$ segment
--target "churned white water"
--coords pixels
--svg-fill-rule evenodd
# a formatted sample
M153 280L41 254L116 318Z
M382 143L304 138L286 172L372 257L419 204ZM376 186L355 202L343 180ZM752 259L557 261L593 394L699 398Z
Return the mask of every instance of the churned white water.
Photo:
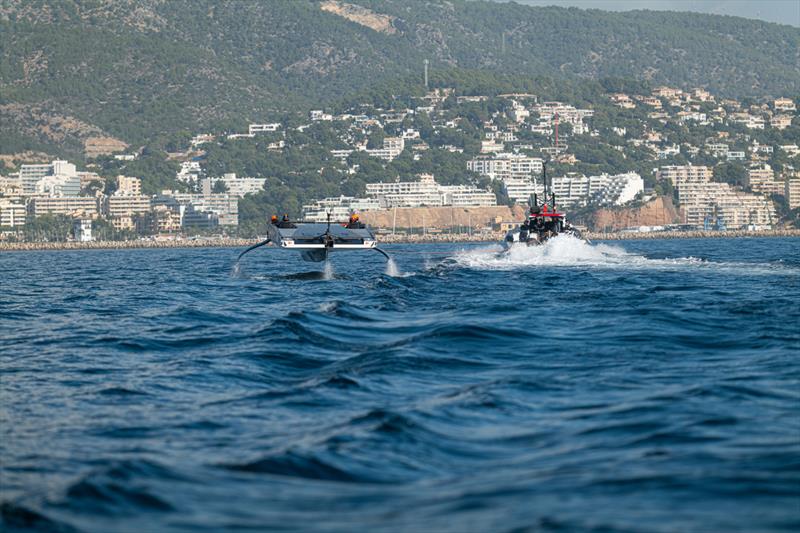
M565 267L621 268L632 269L695 268L712 269L718 272L740 272L744 270L754 274L774 274L778 272L791 275L799 274L797 269L773 264L769 264L707 261L696 257L651 258L628 252L621 245L592 244L569 235L560 235L540 246L514 245L507 252L496 246L457 253L453 258L457 266L475 269L498 270L509 270L534 266Z

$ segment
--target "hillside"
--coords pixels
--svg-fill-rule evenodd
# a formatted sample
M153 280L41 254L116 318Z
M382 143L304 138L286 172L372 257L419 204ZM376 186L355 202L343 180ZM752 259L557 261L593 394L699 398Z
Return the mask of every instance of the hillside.
M507 75L572 80L620 77L684 87L703 86L720 95L746 98L800 93L800 30L792 27L730 17L681 13L645 12L612 13L593 10L530 7L511 3L380 0L263 2L219 2L212 0L75 1L7 0L0 6L0 118L5 127L0 131L0 153L40 150L82 154L90 137L137 146L183 130L240 128L243 122L271 119L288 111L328 105L384 82L421 74L423 59L429 59L432 76L445 69L475 69Z

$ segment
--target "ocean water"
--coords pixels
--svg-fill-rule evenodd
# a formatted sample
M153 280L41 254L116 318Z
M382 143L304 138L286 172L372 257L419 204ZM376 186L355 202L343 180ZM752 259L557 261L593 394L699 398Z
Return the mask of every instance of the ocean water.
M268 247L248 254L234 276L234 249L24 252L0 253L0 531L441 531L464 532L586 531L621 532L714 531L797 531L800 527L800 239L746 239L634 241L588 245L564 236L539 249L521 249L499 257L494 246L453 244L386 246L396 261L390 269L379 254L334 254L327 268Z

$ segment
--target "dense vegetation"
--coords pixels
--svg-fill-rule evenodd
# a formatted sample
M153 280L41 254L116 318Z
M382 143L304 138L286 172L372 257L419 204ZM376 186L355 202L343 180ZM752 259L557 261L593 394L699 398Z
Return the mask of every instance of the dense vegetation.
M404 80L405 95L420 91L422 59L430 59L433 79L452 67L491 72L490 87L472 82L475 91L500 87L511 75L532 78L545 76L556 86L564 80L630 78L684 87L704 86L718 94L734 96L796 95L800 90L799 29L786 26L728 17L683 13L647 12L614 13L477 1L458 1L350 0L392 18L395 33L382 33L321 10L318 1L264 2L233 2L221 4L215 0L144 1L131 3L79 0L9 0L0 13L0 117L13 127L0 133L0 152L67 147L75 153L81 145L69 136L52 135L32 122L23 111L33 105L53 115L77 118L138 147L163 134L205 129L224 130L242 122L270 119L286 110L332 105L390 80Z

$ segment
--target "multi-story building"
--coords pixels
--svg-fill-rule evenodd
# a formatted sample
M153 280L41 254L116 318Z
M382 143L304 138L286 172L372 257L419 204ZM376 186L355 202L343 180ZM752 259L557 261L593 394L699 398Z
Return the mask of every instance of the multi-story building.
M75 216L94 217L99 214L99 203L97 198L93 197L34 197L29 200L28 205L28 214L34 217L38 217L47 214L59 214Z
M366 152L371 156L380 158L389 161L391 161L402 153L405 145L403 137L385 137L383 140L382 148L374 149L367 149Z
M489 206L496 205L496 197L492 192L468 186L443 186L436 183L433 176L429 174L422 174L419 181L409 182L373 183L366 186L367 195L378 200L380 207L386 208L401 207L417 207L426 206L430 207L447 206Z
M208 195L212 194L214 188L217 183L223 183L228 193L238 197L243 197L248 194L256 193L262 191L266 182L266 178L237 177L235 173L227 173L220 177L201 179L201 189L204 195Z
M229 193L215 194L204 194L182 193L171 191L162 191L162 194L156 196L153 200L154 206L163 205L182 215L187 206L191 205L195 211L211 212L217 215L220 226L238 226L238 197Z
M492 156L480 156L467 162L468 169L490 178L490 179L523 178L529 178L534 175L539 175L543 167L543 159L526 156L521 154L503 153Z
M796 106L793 100L789 98L779 98L774 101L773 105L775 110L785 112L796 111Z
M22 184L19 178L8 178L0 177L0 197L13 198L19 198L23 193Z
M0 198L0 227L11 228L22 226L26 223L26 208L23 204L14 202L5 198Z
M121 175L117 175L117 189L114 194L114 196L141 196L141 178L131 177Z
M79 194L80 188L80 178L78 177L75 165L63 160L55 160L48 164L27 164L21 165L19 172L19 178L22 184L23 194L29 195L37 193L37 185L40 181L49 176L56 176L62 178L57 180L51 180L58 183L69 181L67 188L70 192L74 187L73 183L77 182L78 191L75 195ZM70 177L78 179L70 181ZM47 188L53 188L52 184Z
M534 177L541 173L543 166L543 159L530 157L521 154L501 153L494 156L480 156L467 162L468 170L476 172L493 180L502 180L509 198L524 204L534 192L539 193L543 190L540 184L536 185Z
M728 183L703 182L685 183L678 188L679 201L686 214L686 223L698 227L703 227L707 220L724 221L724 225L729 229L737 229L749 226L753 226L765 228L770 227L776 220L774 205L766 197L734 190Z
M574 176L556 177L552 179L550 191L555 194L557 204L566 207L584 206L590 203L597 205L622 205L632 200L644 190L644 182L639 174L631 172L626 174L610 175L604 174L596 176Z
M686 166L668 166L660 167L657 173L657 179L667 179L676 187L686 183L702 183L710 181L713 176L713 172L710 167L704 166L684 165Z
M187 183L195 183L199 180L202 173L200 162L196 161L186 161L181 163L181 167L176 176L176 180Z
M56 175L49 175L42 178L36 183L36 189L35 193L38 195L44 195L54 197L73 196L79 196L81 191L81 184L80 177L76 175L69 175L60 174Z
M800 175L797 174L789 176L785 182L784 196L785 196L789 205L790 209L794 209L800 207Z
M134 229L136 224L136 218L149 212L152 207L152 197L143 195L115 195L104 198L103 206L105 215L117 229Z
M785 185L783 181L775 180L775 173L769 164L764 164L752 167L748 170L745 185L750 187L753 191L765 194L784 194Z
M89 242L94 240L92 233L92 218L77 218L73 220L73 238L79 242Z
M380 209L380 204L378 200L374 198L358 198L343 196L336 198L328 198L303 206L303 217L305 221L320 222L327 222L329 212L333 221L342 221L347 219L351 213L356 212Z
M465 207L488 207L497 205L497 197L493 192L472 187L466 186L440 186L440 191L442 195L442 205L446 206Z
M366 195L378 200L382 208L401 207L442 206L442 198L439 188L432 175L424 174L420 176L420 181L408 182L370 183L366 185Z
M183 205L178 211L171 209L165 205L155 205L152 210L140 216L136 217L136 230L141 233L151 233L155 234L179 232L181 229L182 216L184 209Z

